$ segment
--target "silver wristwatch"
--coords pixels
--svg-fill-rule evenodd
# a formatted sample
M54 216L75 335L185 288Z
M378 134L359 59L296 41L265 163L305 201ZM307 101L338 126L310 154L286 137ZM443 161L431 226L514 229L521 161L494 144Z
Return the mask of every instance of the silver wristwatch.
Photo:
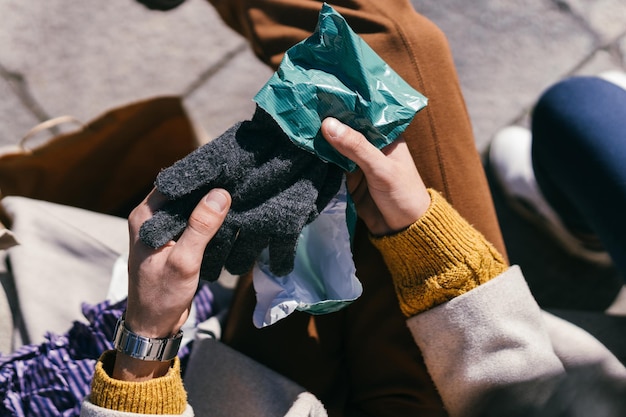
M123 315L118 321L115 329L113 341L116 350L129 356L138 359L149 361L169 361L175 358L177 354L182 340L183 333L181 329L176 335L166 338L152 338L141 336L129 330L125 325L125 318Z

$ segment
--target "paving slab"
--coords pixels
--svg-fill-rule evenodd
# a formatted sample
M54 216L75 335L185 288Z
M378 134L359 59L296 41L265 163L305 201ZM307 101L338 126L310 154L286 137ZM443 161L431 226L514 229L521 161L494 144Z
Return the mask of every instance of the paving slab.
M563 8L570 11L587 24L588 28L595 33L599 44L605 44L613 42L616 38L625 34L626 26L626 2L622 0L554 0L554 3L559 5Z
M591 53L596 45L596 37L580 19L547 0L532 0L521 2L490 0L475 0L470 3L463 0L443 0L435 2L426 0L412 0L416 9L438 24L448 37L474 127L477 146L480 150L484 149L495 131L517 119L521 110L528 108L544 88L566 75Z
M87 0L69 3L62 0L0 0L0 15L3 23L0 32L0 64L9 71L20 75L31 94L49 117L70 114L87 121L108 108L154 95L182 94L205 70L218 62L241 41L221 21L212 7L204 0L189 0L177 9L166 13L148 10L134 1L107 1Z
M33 126L38 123L37 119L26 106L25 107L20 98L15 92L11 83L4 78L0 78L0 148L16 144L27 131Z
M100 2L89 0L74 3L71 8L62 0L0 0L3 27L0 31L0 65L22 77L24 84L43 111L34 113L37 118L69 113L85 120L112 106L157 94L187 94L194 112L212 126L221 126L216 121L230 122L240 116L239 100L253 94L259 85L250 79L261 78L256 71L263 68L251 54L238 57L224 69L211 75L220 82L201 78L244 41L226 27L205 0L188 0L179 8L166 13L148 10L134 2ZM513 2L501 0L443 0L439 1L413 0L415 7L439 25L449 38L475 129L477 147L482 151L497 129L520 118L544 88L578 68L600 47L612 48L618 67L623 67L624 41L612 43L623 32L626 3L622 0L553 0L533 0L525 2ZM230 98L215 107L209 95L205 98L195 88L205 91L216 89L223 93L234 87Z
M621 57L621 64L623 68L626 68L626 35L624 35L616 42L615 47L615 53Z
M272 75L273 71L254 56L250 48L245 43L242 48L238 49L238 53L201 85L187 96L184 102L188 112L197 125L201 126L209 139L216 137L238 121L250 119L253 114L255 107L252 97L256 94Z
M585 61L574 73L575 75L590 76L596 76L604 72L617 71L623 71L624 68L620 61L619 57L609 51L601 49L596 51L590 56L589 60Z

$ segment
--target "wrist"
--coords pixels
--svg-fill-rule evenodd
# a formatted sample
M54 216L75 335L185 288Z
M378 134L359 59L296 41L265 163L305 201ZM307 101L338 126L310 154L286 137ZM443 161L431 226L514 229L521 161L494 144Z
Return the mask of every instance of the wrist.
M174 336L161 338L146 337L135 333L126 325L125 314L117 322L114 337L114 347L118 354L113 369L112 376L116 379L127 381L143 381L165 375L168 370L170 361L176 357L182 338L182 331L178 331Z
M463 294L502 273L507 267L503 257L481 234L468 223L436 191L430 190L432 202L426 213L406 230L390 236L372 239L373 244L380 250L392 276L401 308L404 314L409 317L443 303Z
M114 364L110 375L114 379L122 381L137 382L147 381L165 376L168 372L171 366L171 361L164 362L158 361L147 361L135 358L120 352L116 352Z
M184 313L185 308L178 306L168 306L162 301L157 303L156 301L143 302L139 301L140 297L136 294L137 290L129 292L128 305L124 313L123 317L126 328L135 333L144 337L156 339L161 339L172 337L177 334L184 324L187 317ZM189 297L193 297L192 293Z
M384 225L378 227L378 230L371 230L372 235L379 237L396 234L408 228L426 214L431 204L431 197L427 189L422 185L408 198L399 202L397 201L392 204L393 209L389 209L390 215L384 217Z

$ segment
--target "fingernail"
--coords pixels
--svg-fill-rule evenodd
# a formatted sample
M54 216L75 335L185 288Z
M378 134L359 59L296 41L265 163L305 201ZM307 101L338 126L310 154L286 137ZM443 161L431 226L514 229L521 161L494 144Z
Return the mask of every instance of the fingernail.
M224 192L220 190L211 190L205 199L205 203L211 208L216 211L220 213L224 211L228 204L228 199Z
M327 132L331 137L336 138L344 134L346 128L347 127L336 119L332 118L328 118L326 124L326 128Z

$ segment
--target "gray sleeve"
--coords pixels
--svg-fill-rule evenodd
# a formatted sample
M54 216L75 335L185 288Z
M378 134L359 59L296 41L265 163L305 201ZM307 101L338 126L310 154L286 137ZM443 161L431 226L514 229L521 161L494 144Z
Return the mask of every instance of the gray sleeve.
M552 376L564 373L564 366L554 349L541 311L530 292L519 268L515 266L489 282L469 292L435 308L410 318L407 323L422 352L429 371L451 416L468 416L477 413L481 399L492 389L524 381Z
M588 366L599 366L608 376L624 380L626 380L626 369L620 360L604 345L600 341L583 329L563 319L544 311L542 313L545 325L551 340L554 351L563 364L566 370Z

